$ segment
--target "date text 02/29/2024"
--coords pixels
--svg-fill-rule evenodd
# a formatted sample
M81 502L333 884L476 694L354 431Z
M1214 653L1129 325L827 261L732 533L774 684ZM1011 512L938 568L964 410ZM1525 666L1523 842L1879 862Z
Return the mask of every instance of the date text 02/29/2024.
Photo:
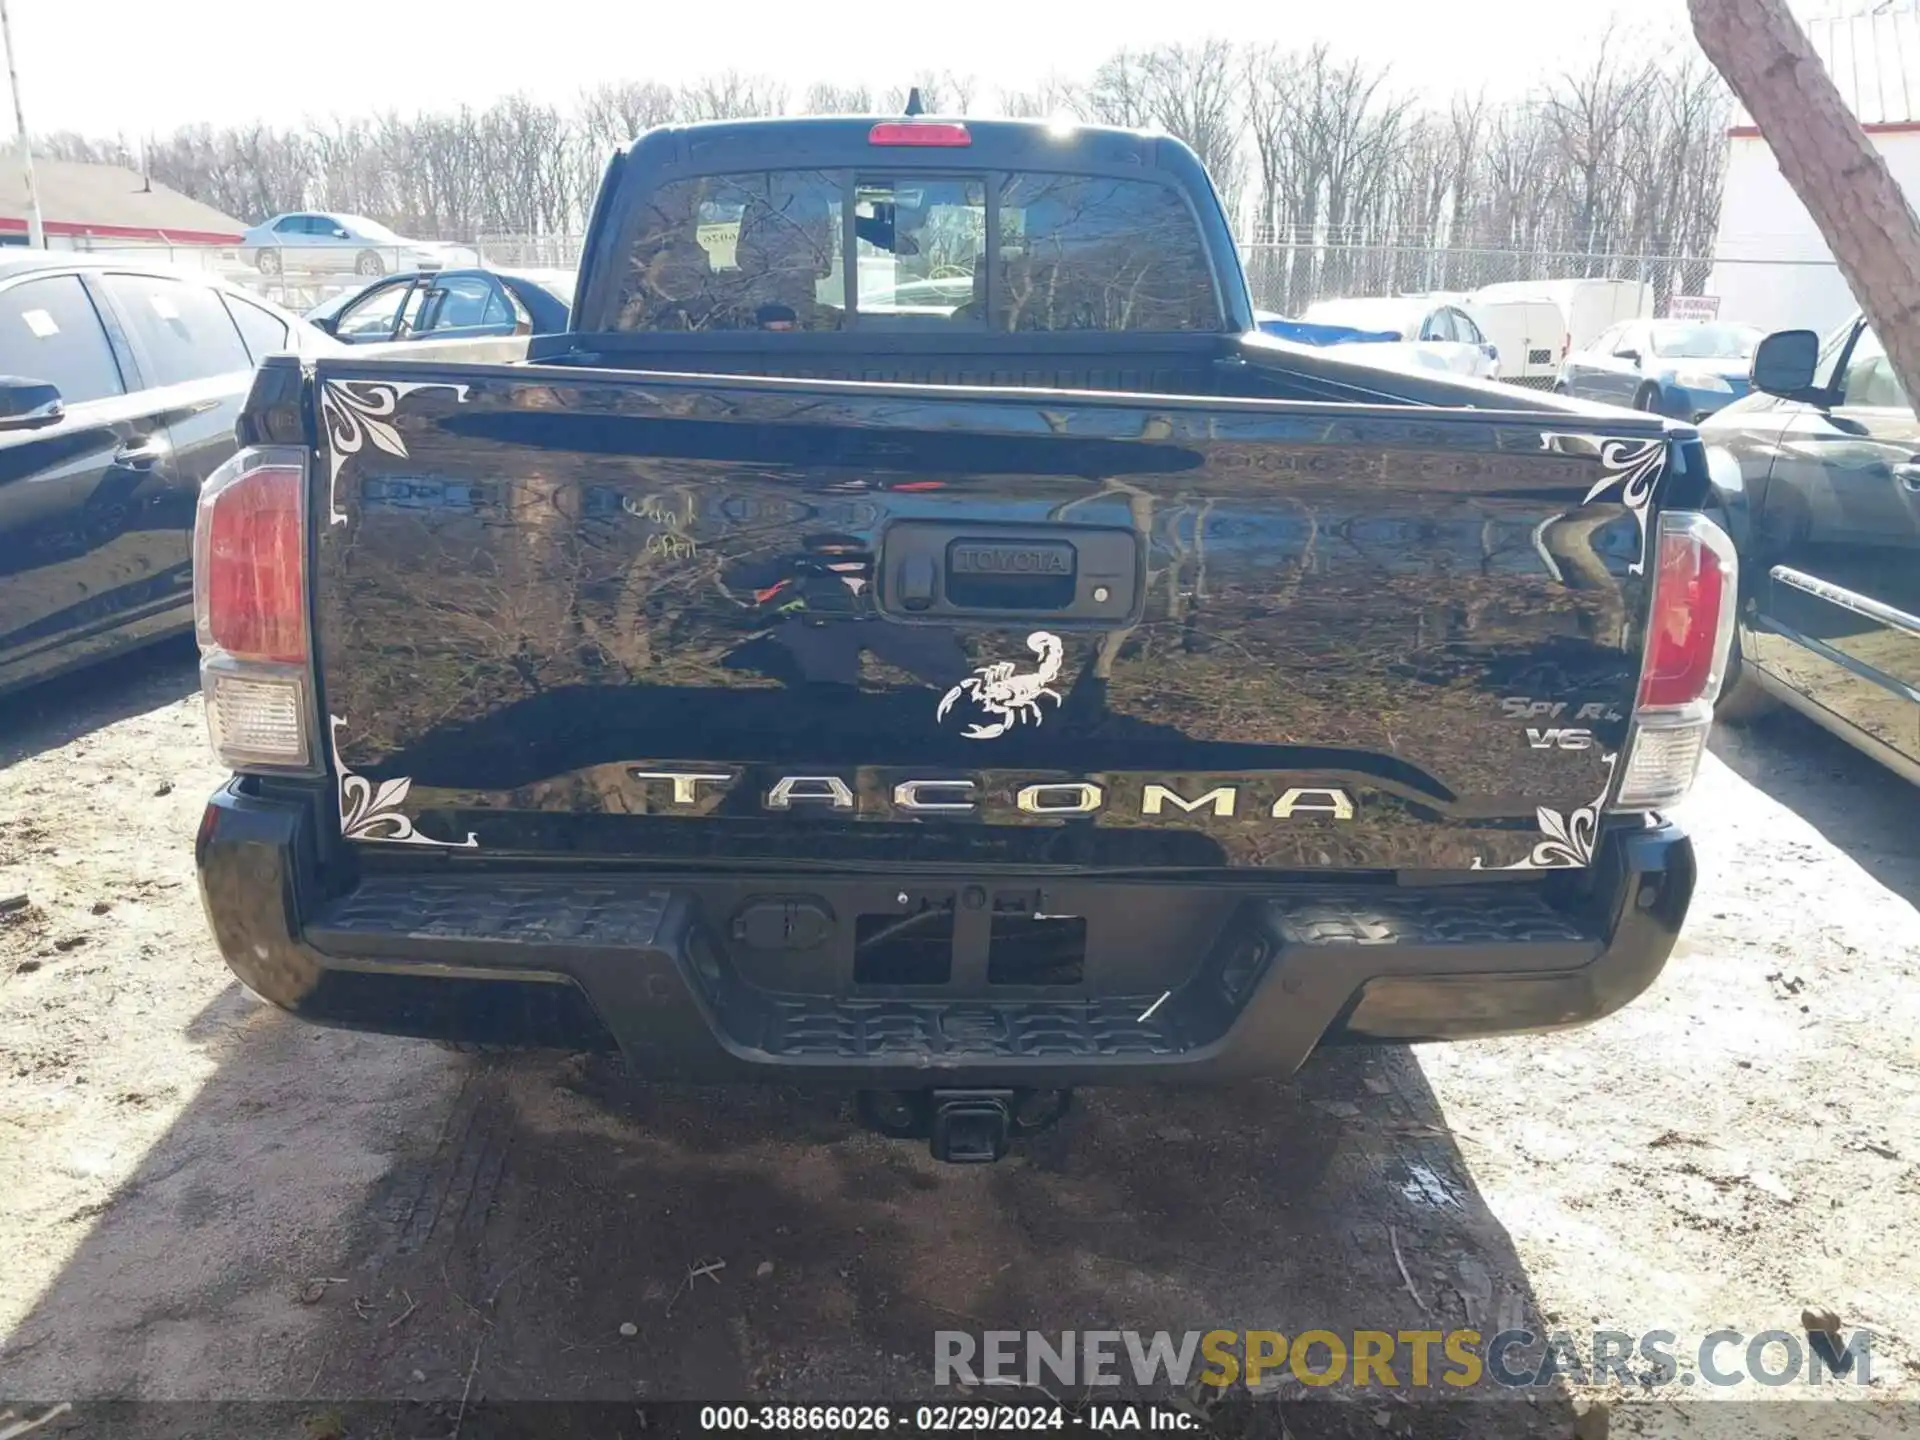
M1091 1432L1182 1432L1201 1429L1200 1420L1180 1407L1143 1404L1097 1405L1070 1411L1065 1406L970 1403L907 1406L881 1404L841 1405L705 1406L699 1412L699 1430L710 1433L849 1432L948 1434L1046 1432L1079 1430Z

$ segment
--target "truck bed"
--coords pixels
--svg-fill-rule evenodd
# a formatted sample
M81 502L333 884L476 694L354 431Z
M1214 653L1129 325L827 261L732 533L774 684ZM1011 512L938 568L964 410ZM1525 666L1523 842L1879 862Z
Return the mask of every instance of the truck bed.
M1050 336L1014 344L1005 336L966 338L900 335L771 337L748 335L565 335L533 338L526 356L532 363L672 374L689 373L872 383L1287 399L1420 407L1453 405L1517 412L1588 413L1588 408L1560 398L1423 370L1393 371L1252 332L1242 336ZM448 355L448 359L500 360L498 349Z

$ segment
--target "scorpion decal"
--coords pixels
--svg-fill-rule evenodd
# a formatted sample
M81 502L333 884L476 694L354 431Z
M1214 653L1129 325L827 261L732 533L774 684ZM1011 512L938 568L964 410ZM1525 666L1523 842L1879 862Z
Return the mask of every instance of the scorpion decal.
M1015 662L1004 661L985 666L952 688L943 697L936 714L936 721L942 721L963 693L969 694L980 708L995 718L989 724L970 723L963 733L965 738L983 740L1001 736L1025 719L1038 726L1042 723L1041 697L1051 698L1058 706L1063 697L1049 685L1060 675L1063 657L1063 642L1052 633L1041 631L1028 636L1027 646L1039 659L1039 668L1033 674L1015 675Z

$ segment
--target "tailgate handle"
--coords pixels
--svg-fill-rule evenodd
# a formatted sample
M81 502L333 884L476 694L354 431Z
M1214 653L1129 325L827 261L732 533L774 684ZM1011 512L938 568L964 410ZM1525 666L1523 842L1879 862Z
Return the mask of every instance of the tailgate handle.
M936 586L936 568L932 557L922 554L914 554L907 557L901 567L900 602L905 609L917 612L926 611L934 602Z
M1140 541L1134 530L1110 527L1030 525L902 520L887 527L880 540L878 603L882 610L904 619L1043 619L1050 623L1112 626L1133 623L1142 597Z

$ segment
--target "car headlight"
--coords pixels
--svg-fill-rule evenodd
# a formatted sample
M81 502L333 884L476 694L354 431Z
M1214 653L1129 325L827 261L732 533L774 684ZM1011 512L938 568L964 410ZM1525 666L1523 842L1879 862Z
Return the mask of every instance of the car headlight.
M1731 393L1731 387L1725 379L1718 375L1702 372L1678 372L1673 378L1673 383L1687 390Z

